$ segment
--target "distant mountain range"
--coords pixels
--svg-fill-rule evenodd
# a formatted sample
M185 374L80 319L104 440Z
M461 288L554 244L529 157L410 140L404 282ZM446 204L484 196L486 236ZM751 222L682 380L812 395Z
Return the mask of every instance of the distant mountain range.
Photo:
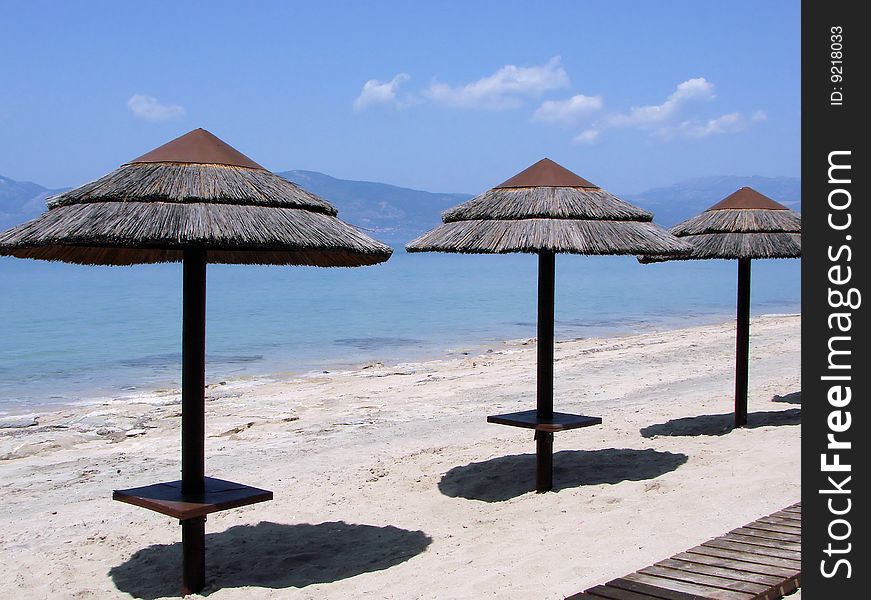
M340 218L370 233L375 237L398 247L439 223L441 212L472 197L468 194L427 192L381 183L338 179L315 171L294 170L277 173L333 203L339 211ZM664 226L671 226L704 210L740 187L749 186L800 212L800 179L791 177L730 176L713 176L693 179L636 194L615 194L653 213L655 221ZM45 200L64 189L52 190L31 182L20 182L0 176L0 231L35 217L45 209Z
M653 213L655 222L664 226L671 226L703 211L743 186L748 186L796 211L801 211L801 179L794 177L728 176L711 176L691 179L665 187L652 189L638 194L617 194L623 199L633 203Z
M400 187L382 183L338 179L321 173L312 171L295 170L277 173L283 177L328 200L337 208L341 219L365 230L373 236L393 246L401 246L439 223L441 212L473 197L469 194L453 193L435 193Z
M0 176L0 232L12 226L33 218L46 209L45 202L47 198L64 190L52 190L31 182L21 182Z

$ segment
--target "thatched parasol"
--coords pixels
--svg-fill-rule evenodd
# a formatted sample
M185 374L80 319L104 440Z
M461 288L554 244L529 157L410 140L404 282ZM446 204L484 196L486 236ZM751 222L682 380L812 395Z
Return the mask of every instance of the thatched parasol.
M126 490L116 490L112 497L181 519L183 548L183 593L198 592L205 585L205 514L272 499L272 492L204 476L204 402L206 263L336 266L350 267L375 264L387 260L393 251L336 218L337 210L326 201L277 176L203 129L196 129L124 165L103 177L50 199L48 211L29 222L0 234L0 254L92 265L128 265L140 263L183 262L182 457L182 480Z
M688 251L689 247L652 222L651 214L620 199L550 160L545 158L496 187L444 213L442 225L412 241L406 247L409 252L428 251L494 254L516 252L537 253L539 258L538 290L537 407L533 410L488 417L488 422L535 429L537 465L536 488L540 493L552 489L553 432L600 424L601 418L553 412L554 291L555 253L610 255L649 253L678 253Z
M741 427L747 423L751 259L768 258L801 258L801 216L797 213L749 187L743 187L700 214L671 228L671 233L693 245L689 255L676 255L648 254L638 258L644 263L672 260L715 259L737 259L738 267L735 404L735 427Z

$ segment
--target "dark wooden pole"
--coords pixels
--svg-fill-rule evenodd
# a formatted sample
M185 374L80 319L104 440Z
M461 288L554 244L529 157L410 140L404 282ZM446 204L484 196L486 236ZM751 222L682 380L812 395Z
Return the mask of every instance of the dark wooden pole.
M537 417L548 419L553 417L553 374L554 342L554 322L555 256L553 252L543 251L539 253L538 294L537 351Z
M735 413L735 427L741 427L747 424L747 419L749 352L750 295L751 265L751 258L740 258L738 262L737 320L736 347Z
M205 517L197 517L180 521L182 528L183 563L182 574L182 587L181 592L182 596L198 593L205 587Z
M183 261L182 407L182 495L187 496L198 496L204 494L205 381L206 270L206 252L200 249L185 249ZM184 594L200 592L205 584L205 517L181 520L183 553L183 579L182 590Z
M538 296L537 351L537 419L551 419L553 415L554 320L555 254L549 251L541 251L539 255ZM552 469L553 433L536 431L536 457L537 461L536 488L538 492L545 492L552 489Z
M554 435L552 432L536 431L535 435L536 447L536 492L541 493L551 491L553 487L553 443Z

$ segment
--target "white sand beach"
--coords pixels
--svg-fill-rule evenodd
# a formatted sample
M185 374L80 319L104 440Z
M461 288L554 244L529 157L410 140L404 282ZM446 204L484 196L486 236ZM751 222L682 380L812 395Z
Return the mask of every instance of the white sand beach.
M486 423L486 415L535 408L535 341L514 341L416 364L378 365L293 379L211 382L207 393L206 474L273 490L275 500L209 516L207 524L207 595L210 599L485 598L559 599L667 557L800 500L800 316L760 316L752 321L748 427L733 431L734 322L671 331L557 343L555 357L555 410L602 417L603 425L555 434L555 493L534 494L534 444L531 431ZM112 490L179 478L179 390L165 390L130 401L113 401L0 420L0 565L0 598L156 598L177 595L180 582L180 527L169 517L111 500Z

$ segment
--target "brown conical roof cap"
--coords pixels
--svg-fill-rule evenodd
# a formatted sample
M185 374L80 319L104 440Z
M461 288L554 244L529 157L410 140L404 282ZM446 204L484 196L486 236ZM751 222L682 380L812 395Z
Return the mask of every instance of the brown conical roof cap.
M266 169L208 131L202 128L198 128L171 141L129 162L134 163L163 163L216 164L264 170Z
M789 210L787 207L756 191L749 187L743 187L716 204L712 206L706 211L730 209L782 210Z
M494 187L494 189L503 188L534 187L572 187L597 188L600 187L584 179L548 158L544 158L506 181Z

